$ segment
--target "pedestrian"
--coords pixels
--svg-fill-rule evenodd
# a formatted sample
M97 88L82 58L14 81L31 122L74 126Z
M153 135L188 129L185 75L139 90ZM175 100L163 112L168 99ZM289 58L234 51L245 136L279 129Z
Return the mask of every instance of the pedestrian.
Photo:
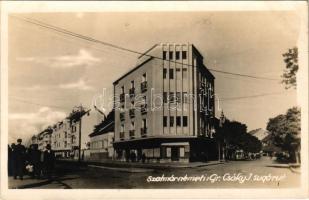
M9 145L8 146L8 176L12 176L13 174L13 161L12 157L13 153L12 147Z
M51 179L51 176L54 168L55 156L50 144L47 144L46 149L44 152L43 167L44 165L44 172L48 179Z
M40 178L41 172L41 163L40 161L41 153L38 149L38 145L37 144L33 144L32 143L31 148L29 155L29 162L33 167L32 178Z
M146 157L144 152L142 155L142 163L145 163Z
M14 179L16 179L18 175L21 181L22 179L23 181L23 176L25 168L25 153L26 149L25 149L24 145L20 144L22 143L22 139L18 139L17 142L18 143L15 147L14 150Z

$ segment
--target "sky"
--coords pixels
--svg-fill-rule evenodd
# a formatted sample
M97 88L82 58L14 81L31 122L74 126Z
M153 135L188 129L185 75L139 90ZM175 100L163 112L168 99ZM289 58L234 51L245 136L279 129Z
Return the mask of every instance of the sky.
M236 73L279 79L285 67L282 54L290 48L296 46L298 41L300 21L297 13L293 11L277 11L225 12L139 12L65 13L34 13L19 15L33 19L106 42L141 52L145 51L157 43L169 42L174 43L193 43L204 57L204 63L208 68ZM73 107L81 104L92 109L92 102L94 97L101 94L105 87L108 94L112 94L112 83L136 64L138 55L68 36L10 17L9 24L9 142L13 141L20 137L26 139L65 117L71 111ZM258 128L265 129L269 118L285 112L289 108L298 104L295 89L286 90L284 86L278 81L261 80L213 72L215 78L215 93L221 100L219 105L228 119L239 121L246 124L249 131ZM250 98L224 100L232 97L257 96ZM219 116L220 112L217 104L216 115ZM262 96L258 95L274 93L275 94Z

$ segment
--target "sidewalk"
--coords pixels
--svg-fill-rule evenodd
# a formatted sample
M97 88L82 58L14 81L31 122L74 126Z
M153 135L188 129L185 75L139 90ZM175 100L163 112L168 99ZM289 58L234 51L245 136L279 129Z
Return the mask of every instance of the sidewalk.
M288 168L294 173L298 173L300 174L301 172L300 167L301 165L297 163L285 163L287 164L281 163L272 163L274 164L266 165L266 167L284 168Z
M12 178L14 177L9 177L8 182L9 189L21 189L30 188L42 185L47 184L53 181L46 179L33 179L29 176L25 175L27 176L22 177L24 178L23 180L17 179Z

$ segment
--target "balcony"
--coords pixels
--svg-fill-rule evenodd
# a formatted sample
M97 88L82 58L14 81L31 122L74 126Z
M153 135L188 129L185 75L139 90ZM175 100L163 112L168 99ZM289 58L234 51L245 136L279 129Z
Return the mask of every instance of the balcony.
M119 134L120 140L124 140L125 133L124 132L120 132L120 136Z
M147 104L143 104L142 106L141 104L141 114L143 115L147 113Z
M125 120L125 114L126 113L122 112L120 114L120 119L121 121Z
M135 88L134 87L129 89L129 94L131 98L134 97L135 97Z
M147 128L145 127L143 128L141 128L141 137L146 137L147 135Z
M147 91L147 81L145 81L141 83L141 91L142 93Z
M134 138L135 136L135 130L130 130L129 133L130 138Z
M135 116L135 109L133 108L129 110L129 114L130 118L134 118Z
M121 94L120 95L120 101L121 103L125 102L125 94L123 93Z

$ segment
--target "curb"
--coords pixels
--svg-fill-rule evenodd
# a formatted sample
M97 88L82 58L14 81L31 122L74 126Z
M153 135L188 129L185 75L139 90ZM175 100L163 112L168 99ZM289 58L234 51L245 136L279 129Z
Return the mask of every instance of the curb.
M122 168L108 167L96 165L88 165L89 167L96 168L111 170L119 171L124 172L136 173L151 172L155 170L152 169L136 168L128 168L130 169Z

